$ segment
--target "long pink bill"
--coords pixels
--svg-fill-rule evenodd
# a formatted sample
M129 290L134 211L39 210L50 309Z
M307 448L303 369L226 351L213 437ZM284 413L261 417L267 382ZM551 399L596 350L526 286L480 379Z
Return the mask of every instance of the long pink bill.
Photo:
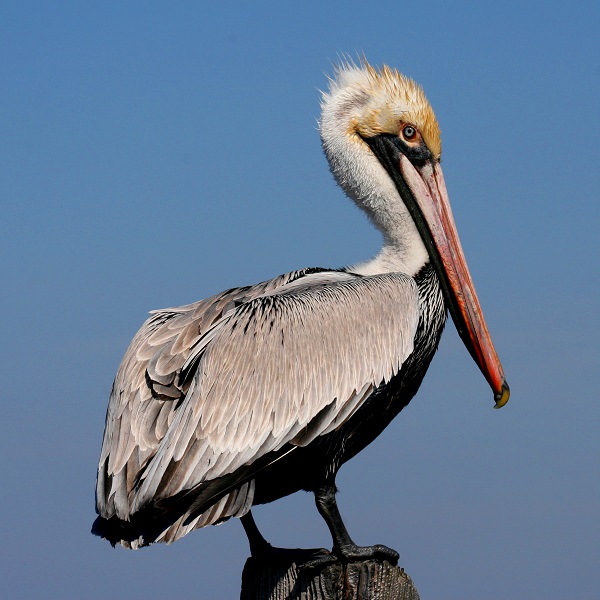
M494 392L496 408L502 407L509 400L510 392L505 379L502 367L491 339L467 265L455 225L440 164L427 163L422 167L416 167L402 154L400 160L400 170L404 179L410 189L428 227L434 245L439 257L442 271L439 275L445 278L450 311L460 336Z

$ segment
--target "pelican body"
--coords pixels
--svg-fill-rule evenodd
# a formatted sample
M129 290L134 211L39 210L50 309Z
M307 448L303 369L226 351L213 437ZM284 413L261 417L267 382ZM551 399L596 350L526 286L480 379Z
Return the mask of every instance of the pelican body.
M275 551L260 534L249 511L253 505L267 503L300 490L314 491L317 507L333 535L332 556L343 560L378 555L394 561L398 553L384 546L356 546L342 522L335 500L335 479L338 468L374 440L415 395L436 350L449 310L462 340L492 388L497 408L507 403L509 391L481 311L457 235L440 166L441 142L438 122L420 86L388 66L378 70L364 62L339 66L322 100L320 131L324 151L337 182L383 234L383 248L373 260L342 269L304 268L252 286L232 289L197 303L153 312L131 343L116 376L109 403L97 477L95 534L131 549L157 542L173 542L192 530L240 516L254 554Z

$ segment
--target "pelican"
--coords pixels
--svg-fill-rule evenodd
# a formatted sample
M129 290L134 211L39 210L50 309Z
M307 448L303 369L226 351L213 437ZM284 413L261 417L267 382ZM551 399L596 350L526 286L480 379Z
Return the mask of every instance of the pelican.
M300 490L311 491L333 538L332 558L348 561L377 556L396 562L399 554L383 545L357 546L346 529L337 507L335 479L340 467L374 440L415 395L436 350L449 311L462 340L491 387L498 409L508 401L509 389L480 308L453 219L440 164L441 138L437 119L420 86L391 67L374 68L365 61L339 64L322 96L320 130L323 149L336 181L383 235L382 250L371 260L342 269L304 268L251 286L235 288L186 306L153 311L131 343L118 370L110 396L97 475L96 504L98 516L91 531L115 544L136 548L158 542L171 543L193 530L240 516L254 556L277 551L261 535L250 511L252 506L271 502Z

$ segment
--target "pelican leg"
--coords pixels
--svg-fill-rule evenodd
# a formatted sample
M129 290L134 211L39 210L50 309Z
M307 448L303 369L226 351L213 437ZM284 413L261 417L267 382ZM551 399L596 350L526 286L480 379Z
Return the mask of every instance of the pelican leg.
M248 539L252 556L258 556L262 554L268 553L270 548L273 548L262 535L257 526L251 512L249 512L240 518L241 521Z
M373 558L384 559L394 565L398 563L399 553L385 545L359 546L353 542L339 512L335 496L336 490L334 483L330 483L318 488L315 492L315 499L318 511L324 519L331 533L334 543L332 552L340 559L348 562Z
M332 562L331 553L326 549L321 548L317 549L285 548L274 547L268 542L260 532L250 511L240 518L249 542L252 557L257 559L272 560L292 563L293 562L301 565L307 562Z

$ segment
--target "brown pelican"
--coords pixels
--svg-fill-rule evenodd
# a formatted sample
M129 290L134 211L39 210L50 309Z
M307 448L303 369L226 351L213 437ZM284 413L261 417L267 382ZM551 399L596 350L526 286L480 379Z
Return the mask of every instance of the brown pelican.
M311 491L333 537L333 555L344 560L377 555L396 561L398 553L384 546L357 547L340 518L335 499L335 478L339 467L372 442L415 395L435 351L449 310L464 343L490 385L498 408L508 402L509 390L479 306L453 220L440 164L441 142L438 122L420 86L388 66L378 70L365 62L339 66L322 98L321 139L332 173L347 195L363 210L383 235L383 248L373 260L343 269L309 268L291 272L252 286L232 289L193 304L153 312L132 341L119 368L110 398L97 477L97 517L92 530L112 543L134 548L157 542L172 542L195 529L241 516L253 554L275 551L260 534L250 513L251 506L272 501L302 489Z

